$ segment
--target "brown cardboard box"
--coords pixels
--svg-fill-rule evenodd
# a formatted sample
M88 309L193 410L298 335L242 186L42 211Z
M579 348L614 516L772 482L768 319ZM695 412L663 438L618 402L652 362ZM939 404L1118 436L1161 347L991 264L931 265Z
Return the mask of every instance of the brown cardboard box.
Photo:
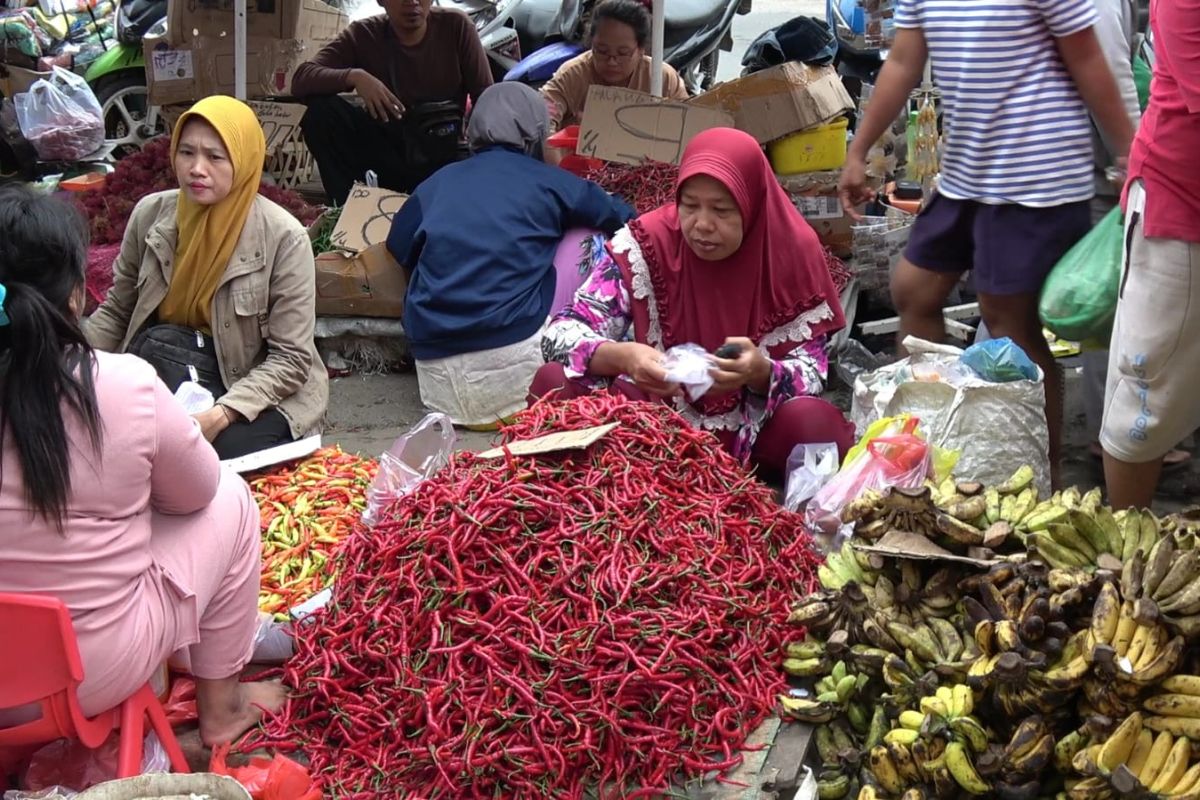
M147 37L144 41L147 78L151 102L160 105L191 102L213 94L234 94L235 64L232 0L172 0L168 10L170 22L166 37ZM348 24L347 15L322 0L250 0L247 18L247 98L254 99L290 94L292 75L299 64L315 55L325 43L335 38Z
M689 100L690 104L723 110L733 117L737 128L751 134L762 144L804 129L827 123L853 108L854 104L833 67L814 67L796 62L788 63L755 73L740 79L720 84L710 91Z
M345 14L322 0L247 0L247 36L280 39L297 39L313 41L331 41L347 26L348 20ZM168 7L168 35L172 45L187 44L205 38L234 38L234 0L170 0Z
M776 176L794 204L817 233L821 242L840 258L847 259L853 255L853 219L845 213L838 195L838 184L841 174L840 170L783 176ZM869 186L877 191L881 182L869 178Z
M385 245L392 218L407 199L406 195L356 184L353 188L330 238L340 250L319 255L316 260L317 278L317 315L324 316L402 317L408 279L401 266L392 258ZM317 236L320 224L319 220L310 229L310 236Z
M170 45L166 39L147 37L144 42L150 103L164 105L192 102L213 94L233 95L235 91L235 58L232 38L204 38L185 45ZM287 40L247 37L247 97L251 99L289 95L292 75L298 65L314 55L323 44L293 39Z
M20 93L27 92L36 81L42 79L48 79L52 74L48 72L39 72L11 65L0 63L0 91L7 97L11 98Z

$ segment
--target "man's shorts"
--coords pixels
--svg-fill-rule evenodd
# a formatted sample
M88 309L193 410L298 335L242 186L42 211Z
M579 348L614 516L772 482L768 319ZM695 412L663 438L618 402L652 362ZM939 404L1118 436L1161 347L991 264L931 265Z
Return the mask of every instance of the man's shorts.
M1125 266L1111 344L1101 443L1106 451L1123 462L1138 464L1158 460L1200 426L1200 391L1196 390L1200 373L1200 243L1144 237L1141 218L1145 194L1140 181L1130 186L1127 208Z
M959 273L972 270L976 291L981 294L1010 295L1039 292L1048 274L1060 259L1091 228L1089 200L1049 207L1031 207L1014 204L993 205L967 200L955 200L935 193L916 220L904 256L915 266L936 272Z

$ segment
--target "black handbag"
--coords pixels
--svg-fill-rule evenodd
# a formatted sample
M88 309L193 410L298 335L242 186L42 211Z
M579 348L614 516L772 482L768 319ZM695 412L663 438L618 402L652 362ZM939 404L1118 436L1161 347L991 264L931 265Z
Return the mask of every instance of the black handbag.
M171 392L175 392L183 382L190 380L205 388L217 399L227 392L221 377L213 338L198 330L184 326L168 324L150 326L138 334L130 345L129 352L150 363Z

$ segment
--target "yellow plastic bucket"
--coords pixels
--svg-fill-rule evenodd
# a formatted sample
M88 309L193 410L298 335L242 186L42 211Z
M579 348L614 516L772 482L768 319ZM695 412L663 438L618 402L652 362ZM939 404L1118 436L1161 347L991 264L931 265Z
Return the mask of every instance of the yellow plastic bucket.
M843 166L846 159L848 119L842 118L831 123L792 134L767 144L768 157L776 174L786 175L809 172L834 170Z

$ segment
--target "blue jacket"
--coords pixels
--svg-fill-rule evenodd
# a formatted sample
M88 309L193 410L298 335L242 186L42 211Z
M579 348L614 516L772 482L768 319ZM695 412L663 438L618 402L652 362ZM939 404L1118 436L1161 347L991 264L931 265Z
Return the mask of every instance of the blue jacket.
M410 273L403 322L414 358L428 360L506 346L534 336L549 315L556 284L554 256L564 232L575 227L594 228L612 234L636 214L632 208L594 184L514 150L494 147L447 166L422 183L394 217L387 243L389 251Z

